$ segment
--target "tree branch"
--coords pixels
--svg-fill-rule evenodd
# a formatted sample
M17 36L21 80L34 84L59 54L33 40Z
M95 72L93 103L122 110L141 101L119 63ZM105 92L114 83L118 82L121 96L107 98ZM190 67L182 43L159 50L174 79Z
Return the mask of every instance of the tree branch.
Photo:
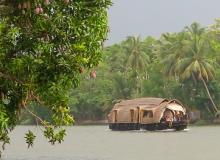
M21 84L25 84L23 82L19 80L15 77L11 75L6 74L0 71L0 78L9 79L7 80L15 81Z
M42 124L46 127L49 127L47 123L45 123L45 121L38 116L26 107L24 107L27 112L29 113L38 120L39 120L41 124Z

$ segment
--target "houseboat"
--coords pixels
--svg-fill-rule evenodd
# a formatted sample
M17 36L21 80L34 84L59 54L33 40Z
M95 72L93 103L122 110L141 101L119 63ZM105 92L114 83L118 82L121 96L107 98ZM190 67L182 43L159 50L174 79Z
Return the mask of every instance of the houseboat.
M155 130L174 129L178 131L183 130L187 127L188 123L188 117L186 112L186 108L183 106L181 102L175 99L170 100L161 98L150 98L140 98L129 100L123 100L115 104L113 108L108 115L108 121L110 130L138 130L142 129L151 131Z

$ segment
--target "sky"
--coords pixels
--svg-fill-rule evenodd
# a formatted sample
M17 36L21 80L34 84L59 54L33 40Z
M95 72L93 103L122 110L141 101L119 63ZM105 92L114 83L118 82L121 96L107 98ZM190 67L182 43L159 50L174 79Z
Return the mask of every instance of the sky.
M183 30L185 26L188 26L195 21L198 22L204 26L207 26L214 23L214 20L220 16L220 0L113 0L113 6L109 10L109 20L110 32L108 36L108 40L106 41L106 45L111 45L119 42L123 40L128 36L140 36L143 38L149 36L160 37L161 33L172 32L177 32Z

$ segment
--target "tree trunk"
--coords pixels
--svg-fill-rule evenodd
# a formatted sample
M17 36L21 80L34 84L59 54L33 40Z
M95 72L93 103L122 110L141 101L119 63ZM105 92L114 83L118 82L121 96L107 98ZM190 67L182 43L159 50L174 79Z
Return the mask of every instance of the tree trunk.
M139 90L138 81L136 81L136 94L135 98L138 98L139 96Z
M203 80L203 76L201 79L204 85L209 98L213 106L213 108L215 112L215 114L218 110L211 96L208 88L204 79Z

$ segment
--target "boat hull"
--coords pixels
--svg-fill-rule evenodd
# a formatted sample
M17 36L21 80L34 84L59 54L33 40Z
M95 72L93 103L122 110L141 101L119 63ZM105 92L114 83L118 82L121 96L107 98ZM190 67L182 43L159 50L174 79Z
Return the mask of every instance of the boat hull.
M188 124L185 122L173 122L172 124L166 123L162 123L146 124L130 123L113 123L109 124L109 129L118 131L139 130L141 129L146 130L153 131L158 130L175 129L176 131L180 131L186 129Z

